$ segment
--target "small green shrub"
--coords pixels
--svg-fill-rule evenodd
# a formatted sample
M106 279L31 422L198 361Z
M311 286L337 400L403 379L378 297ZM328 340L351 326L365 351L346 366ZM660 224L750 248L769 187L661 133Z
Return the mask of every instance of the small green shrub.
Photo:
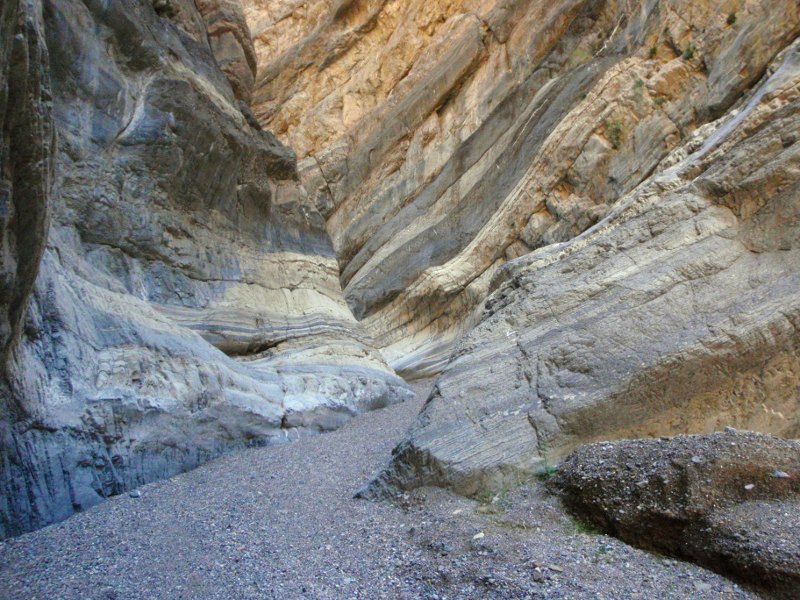
M736 23L737 17L735 12L732 12L728 14L726 21L726 23L730 26Z
M618 149L621 145L623 134L623 126L619 119L606 124L606 131L608 139L611 143L614 149Z
M558 473L558 467L553 465L545 464L542 470L537 474L537 478L542 482L546 482Z
M570 518L572 531L577 534L586 534L597 535L603 532L593 524L575 516L571 516Z
M683 53L682 56L684 60L691 60L694 56L696 48L692 43L688 44Z
M539 451L543 460L543 466L541 471L537 475L537 479L543 482L545 482L553 477L558 472L558 468L550 463L549 458L549 445L547 440L543 436L539 441Z
M666 98L663 96L658 96L660 97L656 97L654 101L656 105L660 107L666 103Z
M656 57L658 50L656 46L654 46L650 48L649 53L649 57L652 59Z

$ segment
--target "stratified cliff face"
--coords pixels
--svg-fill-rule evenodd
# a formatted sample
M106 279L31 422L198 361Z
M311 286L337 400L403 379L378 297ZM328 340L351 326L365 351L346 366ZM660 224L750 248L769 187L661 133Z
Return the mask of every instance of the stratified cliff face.
M414 377L442 369L456 338L476 320L494 272L504 263L545 245L568 241L602 219L619 200L659 169L664 158L700 126L721 116L761 78L768 64L798 33L797 4L790 0L699 2L684 0L614 1L426 0L246 0L245 11L254 38L259 67L252 105L257 118L298 152L301 177L324 217L338 256L347 301L395 368Z
M797 2L780 0L709 2L687 1L351 1L281 2L252 0L245 4L259 63L253 100L256 117L298 150L301 176L323 214L339 260L346 299L396 369L414 376L445 368L425 409L387 470L366 493L391 485L446 484L466 493L519 480L578 445L599 438L708 431L726 423L787 435L799 434L800 366L800 278L798 57L793 43L800 31Z
M579 445L594 440L706 432L730 425L793 437L800 435L800 136L800 42L795 42L777 56L758 85L725 117L704 128L659 164L658 172L624 197L599 224L570 242L549 246L506 264L498 274L480 324L463 338L407 440L397 447L391 464L367 492L380 492L385 485L409 487L432 483L447 484L467 494L525 478Z
M0 321L0 538L47 524L139 484L183 471L230 449L285 439L295 432L329 430L358 412L407 398L411 393L371 346L343 299L336 260L322 218L299 183L294 153L257 125L246 106L254 73L253 50L241 8L232 1L159 0L112 2L70 0L10 1L2 6L2 178L0 192L2 239Z

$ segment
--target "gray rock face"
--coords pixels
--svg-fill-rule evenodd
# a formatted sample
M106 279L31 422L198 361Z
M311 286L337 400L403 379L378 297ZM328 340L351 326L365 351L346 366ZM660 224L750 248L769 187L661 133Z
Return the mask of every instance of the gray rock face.
M249 28L239 0L197 0L196 5L206 25L209 44L217 64L229 80L234 95L246 105L250 102L256 71L256 58Z
M224 48L209 42L210 25L231 11L204 3L202 15L191 0L114 2L49 0L3 4L3 73L8 83L0 100L0 115L4 120L2 155L2 310L3 386L0 392L0 538L42 526L138 485L188 469L227 450L335 428L354 414L408 398L412 393L377 353L343 301L336 262L323 220L299 184L294 154L240 111L237 69L220 71ZM53 129L58 133L57 151L52 147Z
M796 535L800 520L800 442L776 439L770 436L743 432L727 432L704 436L681 436L670 439L594 443L583 447L566 459L553 482L570 510L590 523L635 545L692 560L766 590L771 596L794 598L800 585L800 543ZM775 477L775 470L783 470L785 477Z
M728 115L704 129L660 163L655 174L622 199L602 221L570 242L550 245L506 264L498 273L480 323L462 339L406 441L397 448L391 463L366 493L376 493L386 486L449 485L466 494L518 481L592 440L709 432L727 424L791 437L800 434L800 204L800 117L800 56L796 42L777 57L758 86Z

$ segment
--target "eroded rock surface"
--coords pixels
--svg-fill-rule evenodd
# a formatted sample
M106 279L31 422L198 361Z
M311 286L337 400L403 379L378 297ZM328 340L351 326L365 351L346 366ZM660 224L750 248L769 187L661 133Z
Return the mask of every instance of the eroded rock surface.
M583 446L565 460L553 482L569 509L595 526L637 546L692 560L767 590L771 596L794 598L800 586L800 542L796 535L800 522L800 443L754 433L731 431L703 436L681 436L670 439L604 442Z
M230 1L169 0L118 2L48 0L3 3L2 188L2 329L3 387L0 393L0 537L43 526L131 487L185 470L231 449L286 439L294 433L331 430L356 413L404 399L411 393L373 348L344 301L332 247L321 216L299 182L294 153L257 125L241 102L249 96L248 70L253 65L240 6ZM52 130L59 139L54 153Z
M9 351L18 339L45 243L49 212L49 196L52 183L52 159L55 142L50 99L48 55L43 33L41 14L29 13L24 3L14 0L4 3L0 11L0 83L0 120L2 135L0 142L0 282L0 375Z
M331 0L249 0L244 4L260 64L253 98L256 117L298 152L301 176L324 216L339 260L347 300L393 366L411 377L439 371L445 365L457 337L477 320L495 271L504 263L545 245L568 241L601 220L620 199L658 170L664 158L700 127L725 113L763 74L768 64L800 31L796 2L789 0L698 2L693 0L627 1L411 0L407 2Z
M599 224L569 242L547 246L507 264L497 273L481 322L461 340L406 442L398 446L389 468L372 484L369 494L388 486L448 485L468 494L524 478L592 440L709 432L728 425L791 437L800 434L800 145L800 55L796 42L777 56L758 85L726 116L703 129L658 164L655 173L623 198Z

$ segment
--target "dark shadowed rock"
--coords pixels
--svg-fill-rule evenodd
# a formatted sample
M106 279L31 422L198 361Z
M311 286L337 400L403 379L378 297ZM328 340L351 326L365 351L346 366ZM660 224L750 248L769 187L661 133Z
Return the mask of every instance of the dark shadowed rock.
M27 305L45 245L53 171L53 155L55 143L55 132L52 121L52 100L50 86L49 62L40 7L35 3L28 3L21 0L9 0L0 7L0 118L0 266L0 387L4 378L4 367L9 351L18 340Z
M552 484L572 512L593 525L634 545L690 560L762 588L779 597L793 598L800 587L800 540L796 534L800 525L800 442L747 432L727 432L708 435L680 436L675 438L595 443L581 447L565 460ZM788 477L774 477L775 470L785 471Z

